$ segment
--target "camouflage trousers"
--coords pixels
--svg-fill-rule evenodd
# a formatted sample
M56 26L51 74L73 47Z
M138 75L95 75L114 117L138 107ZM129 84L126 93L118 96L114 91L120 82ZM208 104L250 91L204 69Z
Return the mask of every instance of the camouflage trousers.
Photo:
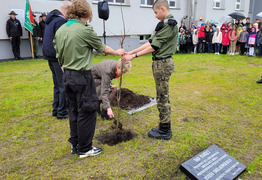
M152 67L154 79L155 80L156 90L157 96L156 94L157 106L159 113L160 123L170 123L171 119L170 117L171 115L171 105L169 99L169 81L175 66L173 58L168 58L166 59L153 61Z

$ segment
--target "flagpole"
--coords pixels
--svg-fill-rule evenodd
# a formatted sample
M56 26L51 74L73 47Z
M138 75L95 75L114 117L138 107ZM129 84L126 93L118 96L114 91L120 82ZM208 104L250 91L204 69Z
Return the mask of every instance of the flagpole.
M31 47L32 57L34 60L34 52L32 38L32 34L29 30L30 34L29 32L30 36L30 43Z

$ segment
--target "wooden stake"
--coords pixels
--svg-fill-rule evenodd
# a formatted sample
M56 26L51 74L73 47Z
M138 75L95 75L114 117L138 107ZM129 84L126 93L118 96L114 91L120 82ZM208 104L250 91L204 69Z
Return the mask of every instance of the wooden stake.
M30 31L30 43L31 47L32 57L34 60L34 52L32 38L32 33Z

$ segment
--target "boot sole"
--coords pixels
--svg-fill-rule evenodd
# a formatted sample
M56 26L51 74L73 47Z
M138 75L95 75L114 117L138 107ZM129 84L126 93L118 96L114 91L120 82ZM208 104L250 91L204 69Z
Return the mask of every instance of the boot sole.
M169 140L172 138L172 134L170 138L162 137L155 137L148 134L149 137L155 139Z

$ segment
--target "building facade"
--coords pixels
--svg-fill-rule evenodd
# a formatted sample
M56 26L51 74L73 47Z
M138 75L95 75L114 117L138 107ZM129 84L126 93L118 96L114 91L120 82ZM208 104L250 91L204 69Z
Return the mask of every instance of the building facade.
M121 10L122 9L124 18L126 38L124 42L124 49L128 51L136 48L147 41L147 40L153 32L158 21L154 16L155 16L152 10L152 5L155 0L108 0L110 10L109 19L105 22L106 44L116 49L120 48L120 38L123 36L124 32ZM259 8L257 7L262 7L262 0L167 0L170 6L170 10L179 24L183 20L188 28L191 23L201 24L209 20L213 20L221 24L228 14L234 12L240 12L247 16L254 18L254 13L258 14ZM0 8L2 15L0 18L1 23L5 24L9 17L9 11L14 10L18 15L18 17L23 25L25 5L26 0L9 0L8 3L2 4ZM36 16L37 21L43 12L48 13L54 9L58 9L62 0L30 0L32 10ZM13 57L11 49L11 45L6 34L5 26L0 26L0 59L8 59ZM90 4L93 11L93 19L90 24L101 38L103 42L103 32L104 34L103 20L98 18L97 6L98 0L87 0ZM30 50L28 38L28 34L24 29L21 45L21 57L30 57ZM41 45L40 43L38 54L42 55Z

